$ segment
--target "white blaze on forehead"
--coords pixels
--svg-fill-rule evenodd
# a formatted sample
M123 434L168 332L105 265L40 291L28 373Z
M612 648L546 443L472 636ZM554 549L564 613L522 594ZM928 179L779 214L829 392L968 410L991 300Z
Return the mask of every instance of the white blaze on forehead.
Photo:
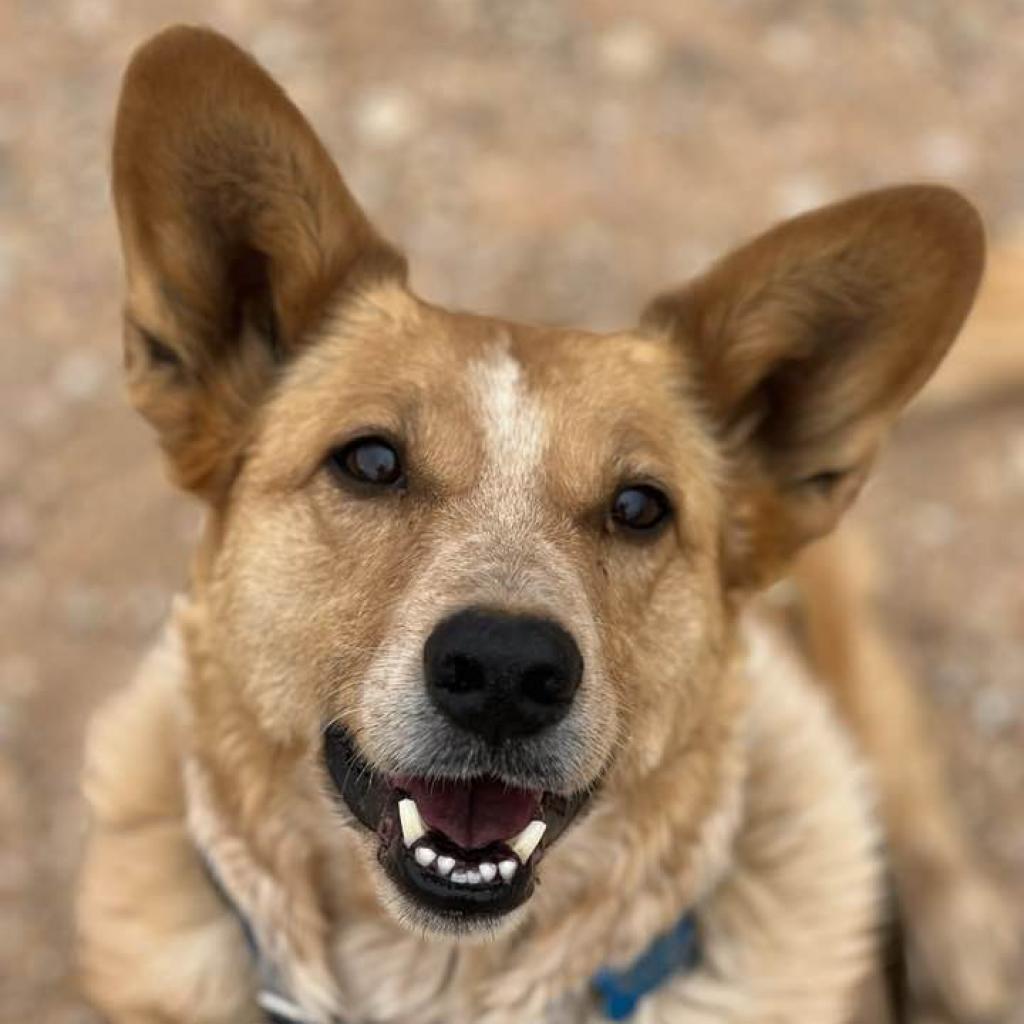
M536 476L546 444L546 423L543 409L536 397L528 390L522 366L509 351L506 343L496 347L491 357L471 365L469 373L481 416L487 455L486 477L520 489L530 487Z

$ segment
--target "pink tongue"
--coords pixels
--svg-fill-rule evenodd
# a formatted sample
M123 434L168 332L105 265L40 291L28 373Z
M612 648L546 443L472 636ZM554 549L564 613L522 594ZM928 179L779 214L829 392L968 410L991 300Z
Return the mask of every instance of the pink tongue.
M440 782L400 776L392 781L394 785L414 799L427 826L443 833L462 848L468 850L478 849L494 842L510 839L523 830L532 818L539 816L540 792L512 788L495 779L477 779L470 782Z

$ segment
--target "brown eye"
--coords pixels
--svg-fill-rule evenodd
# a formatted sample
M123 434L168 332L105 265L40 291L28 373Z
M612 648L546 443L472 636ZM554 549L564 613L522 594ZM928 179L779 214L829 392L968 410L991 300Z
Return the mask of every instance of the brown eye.
M633 485L621 489L615 496L611 511L611 519L616 525L635 532L647 532L652 531L662 524L670 514L670 506L667 496L659 489L650 485Z
M329 460L331 467L344 476L360 483L383 487L396 487L404 481L404 475L399 455L393 446L381 438L370 437L357 439L331 453Z

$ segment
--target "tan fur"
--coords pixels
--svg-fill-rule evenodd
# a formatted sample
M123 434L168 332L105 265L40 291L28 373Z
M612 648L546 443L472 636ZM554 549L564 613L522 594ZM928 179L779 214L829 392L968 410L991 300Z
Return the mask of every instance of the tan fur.
M115 138L114 185L128 277L126 343L133 400L156 427L177 480L206 499L210 511L189 594L133 686L98 717L89 745L87 788L95 819L80 899L83 974L90 994L114 1021L251 1021L256 1013L254 970L238 924L203 870L204 856L310 1020L485 1022L594 1020L585 982L600 965L626 963L689 909L700 919L703 963L644 1003L639 1021L840 1024L871 961L878 918L880 869L871 793L847 739L780 632L744 611L750 592L780 574L800 546L830 530L853 498L888 427L948 348L970 303L981 267L981 229L968 203L947 190L912 186L866 195L779 227L652 307L639 330L603 336L452 313L424 303L405 287L403 262L369 225L302 116L254 63L213 32L175 28L146 44L127 70ZM439 934L379 870L375 838L340 811L320 761L321 730L340 721L378 771L399 775L426 743L422 644L446 613L477 604L555 616L577 638L587 671L571 711L558 727L560 790L598 787L591 810L545 853L537 892L485 941ZM354 493L323 465L332 448L367 433L394 439L406 460L409 488L399 496ZM658 481L671 500L675 518L660 536L626 539L608 521L610 496L626 481ZM879 774L887 809L903 780Z

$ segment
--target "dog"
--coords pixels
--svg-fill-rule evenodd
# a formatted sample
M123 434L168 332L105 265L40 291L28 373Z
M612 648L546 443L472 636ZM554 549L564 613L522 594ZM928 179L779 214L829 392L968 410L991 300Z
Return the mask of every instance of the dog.
M910 683L887 649L850 534L833 534L898 414L938 366L969 312L985 261L983 227L969 202L944 186L907 185L870 192L782 223L650 304L633 330L601 335L440 310L409 291L403 255L371 225L305 119L253 59L211 30L177 26L144 44L126 71L114 134L113 189L126 266L125 359L130 399L155 430L175 481L208 508L189 588L134 682L97 715L88 740L84 785L94 818L80 882L78 913L82 983L93 1002L116 1024L279 1021L447 1024L635 1019L693 1024L840 1024L877 957L887 868L924 976L959 1020L977 1019L1005 1008L1011 929L949 812ZM759 597L787 575L797 583L795 602Z

